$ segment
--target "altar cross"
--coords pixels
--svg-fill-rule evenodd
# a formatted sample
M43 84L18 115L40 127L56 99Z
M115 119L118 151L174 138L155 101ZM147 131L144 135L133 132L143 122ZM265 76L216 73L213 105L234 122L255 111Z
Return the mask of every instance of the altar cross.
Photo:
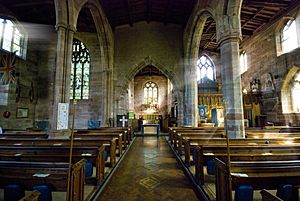
M118 120L122 122L122 127L125 127L125 122L129 120L124 117L126 116L122 116L122 119Z

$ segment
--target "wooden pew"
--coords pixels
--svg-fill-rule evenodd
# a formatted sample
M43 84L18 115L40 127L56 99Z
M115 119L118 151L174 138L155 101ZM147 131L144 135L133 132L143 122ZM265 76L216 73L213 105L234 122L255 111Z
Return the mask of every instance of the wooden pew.
M299 132L289 133L282 133L276 132L278 133L270 132L247 132L246 134L246 138L266 138L264 139L269 138L295 138L300 137L300 133Z
M22 139L10 138L2 139L0 137L0 146L6 146L10 145L19 146L42 146L63 147L70 147L70 139L40 139L32 138L34 139L26 138ZM112 138L108 138L102 137L104 138L90 139L74 139L73 146L76 147L99 147L103 145L107 147L108 147L110 154L110 162L112 166L116 163L116 138L110 139Z
M225 129L216 127L211 128L203 127L185 128L184 127L182 128L169 128L169 139L172 145L175 141L176 135L178 133L219 133L223 134Z
M40 192L36 190L33 191L29 194L18 201L38 201L40 194Z
M100 127L102 128L88 129L90 131L98 131L111 132L118 133L123 132L127 134L128 143L129 142L131 142L133 137L132 135L132 131L130 127L123 127L125 128L121 127Z
M0 161L17 161L40 162L69 162L69 155L70 147L55 147L55 149L51 146L45 146L41 147L33 146L0 146ZM98 147L73 147L72 160L73 162L77 162L84 158L85 159L93 164L96 168L96 180L97 184L104 180L105 164L104 158L104 154L105 146Z
M300 160L292 161L247 161L231 162L230 168L231 170L231 174L229 178L228 168L226 164L222 161L218 159L215 159L216 165L216 200L221 201L232 201L232 189L236 189L239 185L251 185L254 190L269 189L275 189L281 184L288 182L288 183L296 186L300 184ZM230 178L230 182L228 182Z
M74 135L74 139L97 139L106 138L110 138L112 139L117 138L116 142L118 150L118 156L121 156L123 149L123 144L124 146L124 150L126 147L126 137L124 142L124 134L114 133L99 133L79 132L75 132Z
M260 191L260 193L262 197L262 201L283 201L283 200L276 196L272 194L268 191L265 189L264 189Z
M243 147L247 146L249 147L259 145L263 146L274 145L290 145L300 143L300 139L298 138L284 139L258 139L238 138L234 138L230 139L230 145L233 146L239 146ZM203 138L184 138L183 141L184 144L185 160L186 165L189 166L190 164L190 158L191 154L196 146L208 145L217 146L226 146L227 142L226 143L226 138L211 138L207 139Z
M67 201L83 201L84 197L84 187L85 173L84 168L85 160L83 159L78 162L72 165L71 168L70 188L68 190L68 181L69 163L60 163L38 162L27 162L5 161L0 161L0 185L4 186L11 183L19 183L23 185L26 190L31 190L33 186L42 184L46 184L51 187L55 191L62 191L67 192Z
M48 138L48 134L46 133L9 133L7 134L3 133L5 134L0 134L0 138Z
M177 149L178 152L181 156L183 152L183 142L184 138L195 139L199 139L204 138L202 139L218 138L222 138L224 137L222 133L212 133L214 134L206 133L177 133L175 139L173 143L174 148Z
M272 146L271 144L267 146L230 146L231 157L230 157L232 161L270 161L291 160L300 160L300 145L296 146L282 146L278 145ZM228 157L227 154L227 146L214 146L204 145L202 146L197 146L195 149L195 179L197 183L203 185L204 183L204 171L205 161L212 159L218 158L222 161L227 162Z

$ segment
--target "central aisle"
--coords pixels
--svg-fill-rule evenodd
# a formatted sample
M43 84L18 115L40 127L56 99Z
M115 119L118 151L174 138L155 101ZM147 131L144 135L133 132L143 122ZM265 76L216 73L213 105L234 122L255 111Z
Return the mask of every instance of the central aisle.
M177 162L173 154L164 137L157 138L155 137L137 137L134 143L121 163L118 169L113 176L111 181L102 195L98 200L107 201L113 200L124 201L139 200L137 201L160 200L166 201L175 200L194 201L198 200L195 193L192 189L192 185L186 177Z

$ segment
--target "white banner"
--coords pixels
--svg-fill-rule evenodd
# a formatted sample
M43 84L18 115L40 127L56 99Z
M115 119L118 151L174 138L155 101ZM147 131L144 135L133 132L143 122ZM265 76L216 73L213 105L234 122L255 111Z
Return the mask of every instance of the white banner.
M69 109L69 104L67 103L58 103L58 108L57 125L57 130L61 130L68 129L68 125Z

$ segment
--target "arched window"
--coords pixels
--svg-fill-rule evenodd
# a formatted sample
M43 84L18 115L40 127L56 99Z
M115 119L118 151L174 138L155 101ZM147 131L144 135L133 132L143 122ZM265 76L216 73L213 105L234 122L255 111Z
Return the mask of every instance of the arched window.
M89 80L90 62L90 58L89 51L84 44L80 41L76 39L74 39L73 44L73 51L72 58L71 73L70 94L70 99L88 99L89 97Z
M297 48L298 46L297 37L297 33L296 24L295 20L289 20L284 27L281 34L281 41L282 49L282 53L286 53L291 51Z
M300 98L300 72L298 72L295 76L294 80L291 87L292 106L292 108L293 112L298 113L300 113L300 100L299 102Z
M3 50L11 52L16 52L16 55L24 59L26 58L26 46L27 44L26 39L26 35L25 33L18 24L8 19L6 19L0 18L0 48Z
M206 79L213 81L215 80L215 68L213 63L211 59L207 56L204 55L200 57L197 62L197 81L201 83L205 82Z
M240 66L241 72L240 72L241 74L247 71L248 70L247 61L247 55L245 51L241 51L243 52L240 54Z
M156 83L150 81L148 82L144 85L144 104L158 104L158 87Z

